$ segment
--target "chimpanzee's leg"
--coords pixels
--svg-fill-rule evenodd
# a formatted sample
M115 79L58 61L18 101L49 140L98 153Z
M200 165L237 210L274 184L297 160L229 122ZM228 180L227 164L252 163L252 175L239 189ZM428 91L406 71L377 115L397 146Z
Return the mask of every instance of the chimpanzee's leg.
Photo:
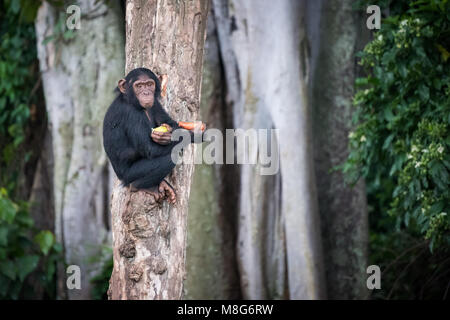
M154 187L158 187L161 181L172 171L176 164L172 161L170 153L169 155L158 157L151 159L142 159L137 161L130 167L126 176L124 179L125 184L127 185L131 183L134 188L141 189L150 189Z

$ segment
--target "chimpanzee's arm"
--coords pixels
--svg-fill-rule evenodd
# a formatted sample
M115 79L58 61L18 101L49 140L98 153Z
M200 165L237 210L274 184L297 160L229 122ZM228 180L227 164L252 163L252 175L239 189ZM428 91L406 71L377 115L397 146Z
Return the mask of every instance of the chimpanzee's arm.
M162 107L161 105L157 104L152 107L151 110L157 124L160 125L164 123L165 123L171 126L174 130L178 128L180 128L179 127L176 121L174 121Z
M159 125L165 123L172 127L173 130L177 130L176 129L189 131L191 138L190 144L191 143L199 143L203 142L203 132L199 133L200 137L197 142L195 138L195 134L194 132L180 127L176 121L174 121L162 107L158 105L156 105L153 113L157 122Z
M131 147L127 147L120 151L118 156L121 166L126 167L128 167L139 158L139 153L134 150L135 149Z

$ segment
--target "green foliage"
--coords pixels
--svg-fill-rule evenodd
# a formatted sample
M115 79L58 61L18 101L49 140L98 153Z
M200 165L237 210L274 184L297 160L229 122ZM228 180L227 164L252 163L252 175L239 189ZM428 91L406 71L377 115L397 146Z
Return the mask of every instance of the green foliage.
M90 261L95 262L100 262L101 266L102 266L99 274L91 279L90 281L93 285L91 294L93 299L98 300L107 300L107 293L109 286L109 281L112 273L113 267L113 262L112 249L107 246L103 246L101 255L93 260Z
M0 299L34 298L36 289L42 291L47 298L54 298L56 293L56 262L61 256L61 246L55 242L55 236L49 231L36 229L29 214L29 203L19 200L19 174L30 157L30 153L24 145L25 139L30 136L28 130L31 105L36 103L37 98L34 94L39 82L35 32L33 20L39 6L40 1L14 0L0 2L0 148L1 152L0 157Z
M430 249L450 245L450 102L450 1L422 0L411 3L408 10L400 14L384 19L380 30L360 55L360 64L367 69L367 77L359 78L356 82L358 89L354 98L355 111L354 120L358 125L350 135L350 144L351 152L343 169L355 180L362 176L368 181L369 191L378 200L376 210L389 213L389 217L382 218L395 224L396 233L404 229L413 234L422 236L428 241Z
M6 6L10 8L13 14L19 14L19 20L25 22L30 23L34 22L37 12L42 2L42 1L17 0L16 0L5 0Z
M33 272L36 278L42 285L48 298L55 298L55 278L56 262L60 258L61 246L56 243L54 236L50 231L39 231L33 228L33 222L28 213L28 206L26 202L17 203L13 202L8 196L6 189L2 188L0 191L0 299L9 299L28 298L32 297L34 288L26 281L28 275Z
M36 104L37 96L34 94L39 84L39 75L36 46L36 39L34 25L34 20L41 1L15 0L0 2L0 80L0 129L0 169L2 173L0 177L0 185L6 187L9 192L13 194L17 184L19 172L24 161L30 156L20 151L26 136L26 127L29 122L31 105ZM67 41L74 37L73 31L65 29L65 16L62 10L61 1L52 1L52 4L60 6L61 14L51 39Z
M36 97L30 94L38 80L37 60L35 32L33 23L22 22L20 10L22 1L7 1L0 4L0 80L0 125L0 147L1 151L0 160L0 185L5 186L11 193L15 189L19 169L25 158L23 152L18 152L26 136L25 130L30 116L30 106Z

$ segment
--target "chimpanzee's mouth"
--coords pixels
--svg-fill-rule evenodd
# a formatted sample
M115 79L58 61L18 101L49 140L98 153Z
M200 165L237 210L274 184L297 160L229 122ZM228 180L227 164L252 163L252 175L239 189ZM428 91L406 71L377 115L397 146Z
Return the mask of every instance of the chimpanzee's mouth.
M154 101L154 99L152 95L141 95L140 99L140 104L144 107L148 107L152 105Z
M145 99L151 99L154 98L150 95L142 95L142 98Z

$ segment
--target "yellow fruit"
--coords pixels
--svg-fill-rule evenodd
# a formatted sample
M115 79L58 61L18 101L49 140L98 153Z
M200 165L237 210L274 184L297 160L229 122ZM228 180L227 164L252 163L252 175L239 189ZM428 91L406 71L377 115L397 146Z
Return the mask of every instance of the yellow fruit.
M168 132L168 129L164 126L160 126L158 127L153 129L153 131L160 132Z

